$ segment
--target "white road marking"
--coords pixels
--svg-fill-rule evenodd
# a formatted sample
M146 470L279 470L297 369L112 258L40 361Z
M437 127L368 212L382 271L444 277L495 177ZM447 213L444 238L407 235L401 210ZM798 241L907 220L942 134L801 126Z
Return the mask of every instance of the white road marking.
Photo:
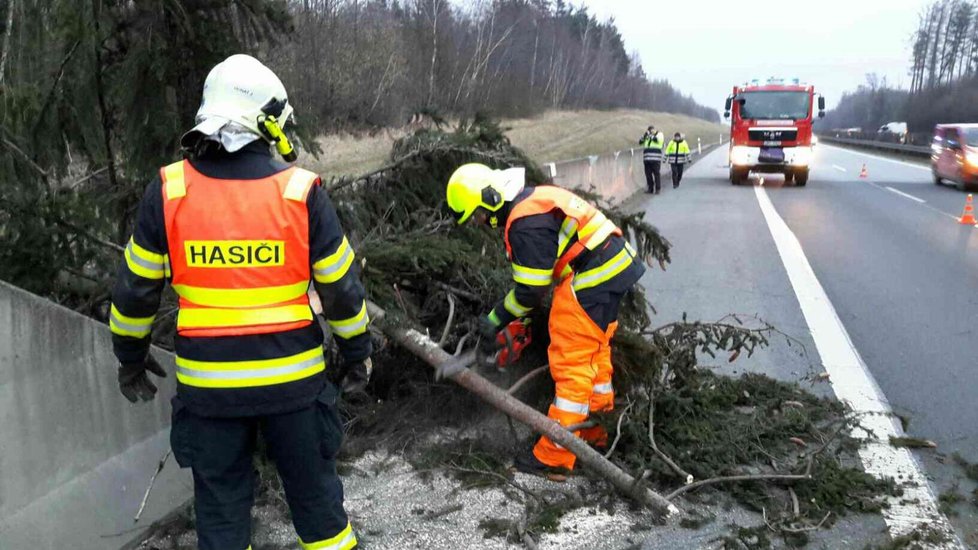
M922 170L931 171L930 167L928 166L901 161L885 157L839 147L826 145L826 147L847 153L855 155L893 163Z
M921 201L923 207L956 221L958 221L959 217L934 207L928 204L927 205L925 201ZM864 182L867 184L881 190L886 190L890 188L884 187L872 182Z
M909 199L915 201L919 203L926 203L926 201L914 196L903 192L893 188L889 186L884 187L890 191Z
M834 169L835 169L841 172L845 172L847 171L844 167L837 165L832 165Z
M948 541L928 548L959 549L963 547L947 520L938 510L935 496L914 457L907 448L894 448L889 443L889 436L903 436L902 428L896 423L887 400L860 356L806 257L799 241L777 212L763 187L755 187L755 193L791 283L836 396L861 415L861 427L854 429L853 436L867 440L859 454L865 470L875 476L892 478L903 487L903 496L888 498L889 507L882 511L891 536L907 535L917 529L929 526L948 535Z

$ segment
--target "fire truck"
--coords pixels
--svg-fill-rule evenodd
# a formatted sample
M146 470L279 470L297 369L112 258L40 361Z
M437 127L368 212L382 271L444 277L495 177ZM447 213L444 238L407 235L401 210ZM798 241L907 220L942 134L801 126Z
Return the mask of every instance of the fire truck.
M765 173L783 173L787 184L792 181L799 186L807 185L814 144L812 128L814 107L817 99L817 117L824 117L825 98L816 94L813 86L801 83L797 78L787 83L782 79L771 78L762 84L758 79L734 88L730 96L726 99L724 117L731 118L729 162L729 175L731 183L735 185L746 182L750 172Z

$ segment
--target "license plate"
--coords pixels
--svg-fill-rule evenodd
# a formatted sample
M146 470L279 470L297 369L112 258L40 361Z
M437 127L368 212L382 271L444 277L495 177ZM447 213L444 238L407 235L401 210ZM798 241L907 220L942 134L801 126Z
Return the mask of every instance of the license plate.
M758 161L762 163L783 163L785 160L784 150L780 148L773 148L761 147L759 154Z
M764 141L762 146L779 146L783 143L780 141Z

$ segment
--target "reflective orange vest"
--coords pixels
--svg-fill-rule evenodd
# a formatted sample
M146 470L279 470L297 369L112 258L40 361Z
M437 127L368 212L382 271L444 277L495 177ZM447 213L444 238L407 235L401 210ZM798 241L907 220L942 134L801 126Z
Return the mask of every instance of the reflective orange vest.
M512 251L509 238L509 233L512 223L521 218L538 214L559 210L566 215L558 236L557 261L554 266L553 277L556 281L570 274L570 262L585 250L594 250L612 235L622 236L622 231L599 210L571 192L556 186L544 185L534 187L532 193L514 206L507 219L504 234L504 241L508 257L512 258ZM576 234L577 240L571 247L567 246Z
M313 316L307 295L310 278L307 196L310 189L318 181L316 173L293 167L266 178L254 180L231 180L210 178L195 170L189 162L182 161L161 168L163 202L172 286L179 296L178 331L182 336L195 337L227 336L278 332L304 327L312 322Z

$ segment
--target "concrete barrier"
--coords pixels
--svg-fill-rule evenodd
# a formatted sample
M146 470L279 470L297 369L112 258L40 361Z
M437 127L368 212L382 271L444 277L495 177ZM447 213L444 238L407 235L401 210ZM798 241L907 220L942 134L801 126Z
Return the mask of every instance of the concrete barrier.
M142 530L191 498L192 486L188 470L180 470L171 457L158 477L139 524L132 521L160 459L168 449L169 399L175 390L171 355L156 349L154 354L172 375L163 381L155 402L132 405L118 393L109 327L0 281L0 549L8 550L102 550L119 548L140 535Z

